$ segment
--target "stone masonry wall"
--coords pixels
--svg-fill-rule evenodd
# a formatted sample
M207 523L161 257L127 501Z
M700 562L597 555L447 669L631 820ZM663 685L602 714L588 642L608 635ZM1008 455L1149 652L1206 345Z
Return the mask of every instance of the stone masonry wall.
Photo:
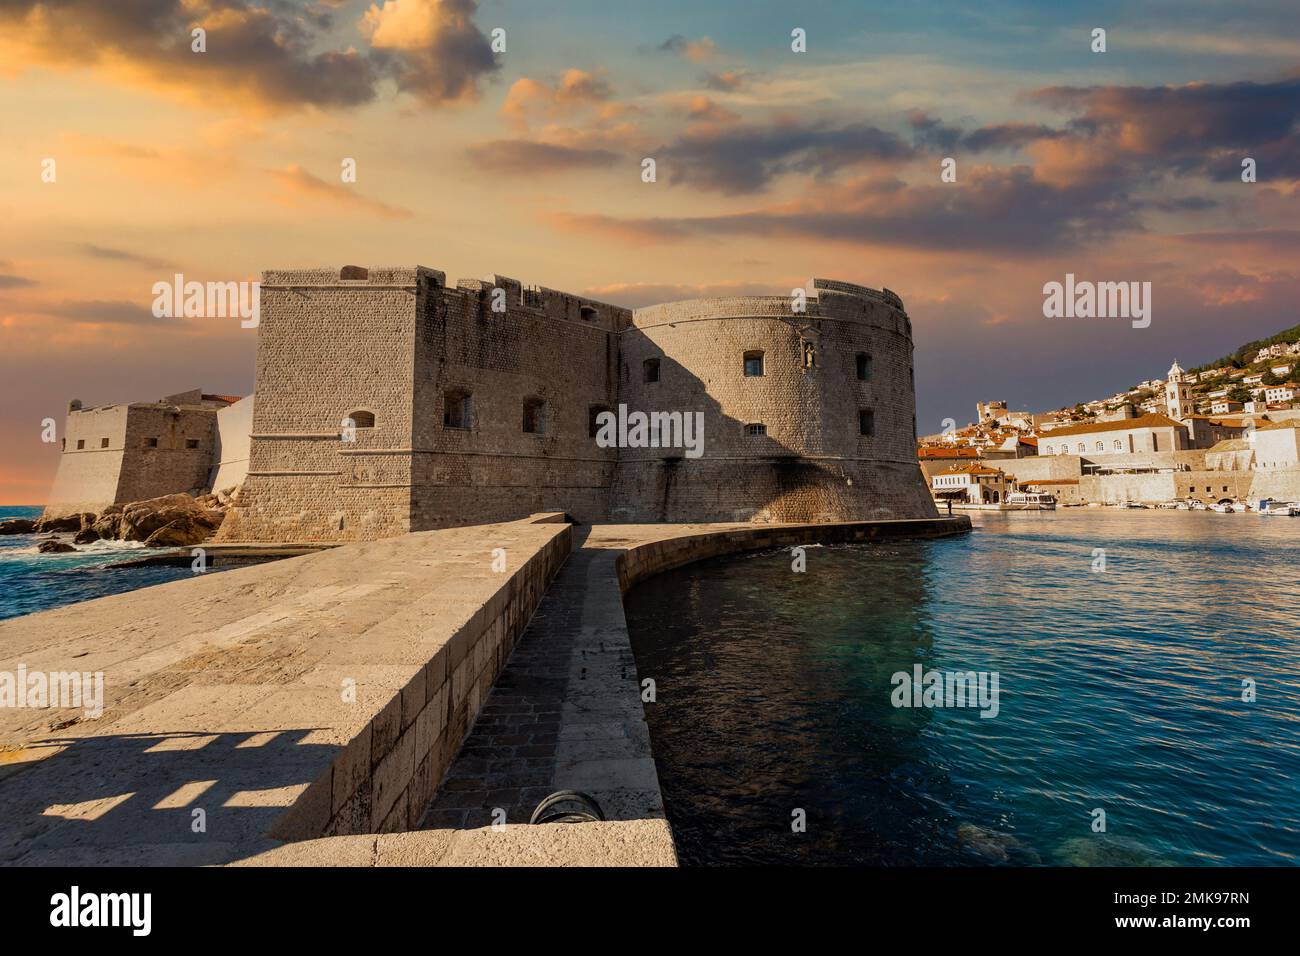
M203 487L207 480L214 452L216 410L150 403L133 403L70 411L65 422L63 451L44 513L47 517L76 512L98 512L110 504L136 501Z
M54 482L46 503L44 515L50 517L79 512L97 512L116 501L127 427L127 405L116 405L70 412L65 421L63 433L63 448ZM102 447L104 438L108 440L108 448Z
M745 297L695 300L636 310L633 328L623 334L619 398L632 410L704 413L703 457L686 459L681 448L625 449L619 459L610 516L616 521L833 521L873 518L932 516L935 512L915 457L911 325L901 307L870 290L816 279L808 288L808 312L793 313L790 297ZM762 352L763 375L745 376L744 354ZM859 411L872 411L874 435L859 434ZM645 360L660 360L659 381L645 382ZM870 375L863 381L857 377L857 355L869 356ZM748 435L745 425L765 425L766 435ZM805 347L813 347L813 365L806 364Z
M281 840L298 840L349 834L397 832L414 829L478 715L481 706L550 583L572 549L571 525L556 523L556 533L471 616L349 744L279 820L270 835ZM396 617L386 625L401 630L405 623Z
M629 322L628 310L546 289L525 290L518 281L497 275L490 281L462 281L456 289L438 289L421 300L416 343L412 491L412 527L418 529L511 519L541 511L566 511L582 522L607 521L608 495L617 448L599 449L588 432L591 409L612 407L618 330ZM469 427L446 427L443 419L450 393L470 395ZM524 403L538 403L534 432L524 432ZM497 288L507 311L492 310Z
M402 269L280 271L264 273L253 440L249 474L238 505L221 529L219 540L310 541L365 539L416 530L515 518L537 511L564 510L581 521L837 520L935 515L915 458L910 321L896 296L830 280L812 280L807 314L792 313L788 297L713 299L629 311L500 276L447 287L442 273L418 267ZM599 449L590 425L593 414L622 402L634 410L701 411L705 416L705 457L681 459L681 449ZM340 420L354 408L374 412L377 424L349 444L340 441ZM764 376L743 376L743 352L764 350ZM661 361L660 382L645 383L641 363L651 356ZM450 423L446 412L468 396L470 411L465 423ZM535 406L542 425L531 433L523 428L525 403ZM870 379L856 377L857 354L871 355ZM859 435L859 411L874 414L874 434ZM767 436L745 436L744 425L765 423ZM805 366L805 342L814 348L815 363ZM500 290L507 311L493 311Z
M365 280L341 280L333 269L264 272L257 356L257 378L249 468L238 505L222 525L217 540L306 541L355 540L399 534L410 530L412 404L416 303L420 290L443 282L442 274L422 269L373 269ZM374 426L345 433L344 419L359 411L374 415Z

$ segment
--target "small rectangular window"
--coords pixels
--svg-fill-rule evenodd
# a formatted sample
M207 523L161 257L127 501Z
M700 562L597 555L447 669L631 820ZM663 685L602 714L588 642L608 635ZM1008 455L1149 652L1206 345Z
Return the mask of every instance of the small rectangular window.
M85 446L85 440L77 440L77 450L84 450Z
M872 367L872 359L870 355L865 353L858 353L856 357L856 373L858 380L867 381L871 379Z
M101 439L101 443L100 448L109 448L109 438L106 437Z
M660 360L656 358L645 359L643 364L644 382L649 383L655 383L660 381Z
M765 424L759 423L754 423L745 425L744 432L746 436L762 436L766 435L766 428Z
M197 449L199 446L199 439L187 439L185 444L187 449Z
M159 444L159 439L156 437L150 437L146 439L146 447L151 448L157 448Z
M859 431L861 436L870 437L874 435L874 414L873 410L867 409L859 411Z

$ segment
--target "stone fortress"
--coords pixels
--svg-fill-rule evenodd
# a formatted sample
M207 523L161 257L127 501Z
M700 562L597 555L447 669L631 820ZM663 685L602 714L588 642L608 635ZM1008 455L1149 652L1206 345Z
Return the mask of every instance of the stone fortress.
M103 507L176 493L232 488L241 484L246 469L252 400L233 396L206 394L197 389L155 400L86 408L80 400L71 400L62 436L60 464L46 504L45 517L101 511Z
M374 539L415 531L514 519L538 512L566 512L582 523L819 522L934 517L937 513L916 459L911 322L896 294L841 282L812 278L799 295L705 298L632 310L499 277L446 284L444 273L426 268L347 268L271 271L263 273L255 399L242 401L248 473L217 537L224 542L321 542ZM625 411L703 416L703 454L694 458L652 428L651 447L602 447L597 441L598 416ZM150 485L149 495L190 490L197 475L222 469L215 422L185 450L207 454L183 475ZM103 504L106 486L84 496L85 479L65 453L56 483L61 500ZM155 435L126 431L121 449L123 473L139 471ZM84 410L69 414L68 434L85 429ZM220 444L231 446L242 438L232 426ZM111 501L130 500L119 487Z

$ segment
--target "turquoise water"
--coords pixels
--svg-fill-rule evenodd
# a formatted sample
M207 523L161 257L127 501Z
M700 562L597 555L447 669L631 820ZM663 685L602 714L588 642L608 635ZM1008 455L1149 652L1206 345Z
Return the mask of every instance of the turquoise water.
M7 618L188 577L194 573L187 567L153 567L109 570L104 566L146 554L140 543L100 542L80 547L75 554L39 554L36 549L44 535L0 536L0 619ZM41 513L42 507L0 506L0 520L16 517L35 518ZM71 542L71 534L57 536Z
M936 541L807 549L807 572L793 573L788 551L716 559L655 577L633 589L626 601L639 675L656 681L657 701L646 708L665 804L682 859L688 863L826 863L912 865L1295 865L1300 859L1300 519L1181 512L1066 509L1055 513L977 514L972 535ZM928 669L998 672L1000 711L991 719L970 708L895 708L890 677L919 663ZM1245 678L1255 681L1257 701L1241 701ZM792 832L793 813L802 810L807 830ZM1105 832L1092 830L1097 809L1105 810ZM1093 571L1098 548L1105 549L1105 572Z

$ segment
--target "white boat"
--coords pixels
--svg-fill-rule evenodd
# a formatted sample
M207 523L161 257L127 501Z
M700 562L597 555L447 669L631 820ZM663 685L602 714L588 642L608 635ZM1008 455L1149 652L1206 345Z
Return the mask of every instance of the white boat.
M1219 502L1209 506L1211 510L1217 513L1228 514L1234 513L1235 509L1231 503L1225 502Z
M1045 493L1028 493L1018 492L1008 494L1005 500L1006 510L1055 510L1057 506L1057 501L1053 495Z
M1190 510L1195 511L1203 511L1208 509L1205 503L1197 499L1192 499L1189 503Z
M1182 501L1177 503L1175 507L1179 510L1187 511L1192 510L1191 506L1187 501Z
M1121 507L1128 509L1148 509L1147 505L1137 501L1127 500L1122 503Z
M1300 504L1278 501L1271 499L1264 499L1259 502L1257 510L1261 516L1295 516L1300 515Z
M1156 505L1156 508L1170 510L1186 507L1175 501L1167 501L1165 502L1161 502Z

